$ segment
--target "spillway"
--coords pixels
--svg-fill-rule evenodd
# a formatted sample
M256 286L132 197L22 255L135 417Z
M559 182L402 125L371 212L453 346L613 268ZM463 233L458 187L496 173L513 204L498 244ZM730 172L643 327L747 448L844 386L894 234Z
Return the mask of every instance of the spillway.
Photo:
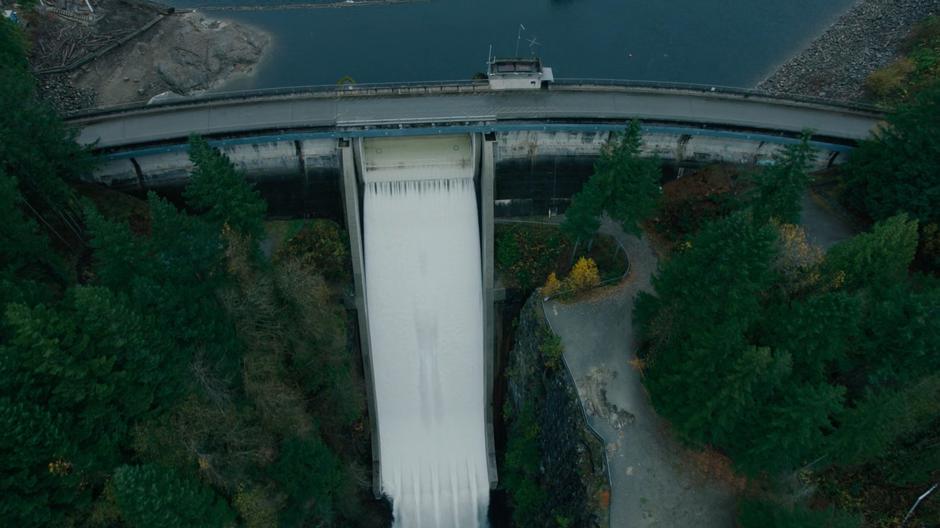
M392 500L396 527L485 527L489 496L485 435L483 312L479 223L472 165L467 163L473 151L469 137L401 140L375 140L365 146L363 160L363 224L366 290L378 420L382 489Z

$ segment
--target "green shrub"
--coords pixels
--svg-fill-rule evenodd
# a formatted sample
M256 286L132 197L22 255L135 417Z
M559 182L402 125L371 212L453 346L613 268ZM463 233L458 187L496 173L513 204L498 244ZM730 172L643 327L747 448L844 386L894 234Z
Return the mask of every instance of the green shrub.
M539 350L546 368L553 369L559 368L561 364L564 348L560 338L549 330L545 329L542 332L542 340L539 346Z
M879 99L883 99L899 95L903 89L909 77L916 70L916 65L910 58L902 57L889 65L872 72L865 81L865 89L871 95Z
M547 493L539 483L540 468L539 429L536 419L536 411L534 402L526 401L517 420L512 424L506 450L502 484L509 496L513 511L512 517L514 526L540 528L546 525L548 509Z

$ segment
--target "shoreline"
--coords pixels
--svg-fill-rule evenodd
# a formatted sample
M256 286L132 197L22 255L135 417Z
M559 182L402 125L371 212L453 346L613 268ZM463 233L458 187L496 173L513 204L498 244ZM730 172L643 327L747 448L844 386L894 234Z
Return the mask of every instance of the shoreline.
M858 0L822 33L796 54L782 63L756 85L756 89L777 95L793 95L819 97L850 102L867 102L864 85L867 78L872 72L891 63L898 57L904 40L915 23L929 16L940 14L940 0Z
M82 34L107 32L123 17L149 21L135 30L126 30L130 35L111 46L97 50L88 48L74 66L54 68L48 72L48 57L36 54L31 59L42 95L60 112L146 101L161 94L186 96L224 89L231 83L244 83L256 75L262 62L269 57L275 39L270 33L254 26L222 18L210 18L198 10L161 10L158 5L136 1L130 5L137 9L129 10L127 4L120 0L103 5L112 10L90 29L78 29ZM31 37L36 43L52 32L73 31L71 22L37 13ZM157 19L144 18L158 11Z

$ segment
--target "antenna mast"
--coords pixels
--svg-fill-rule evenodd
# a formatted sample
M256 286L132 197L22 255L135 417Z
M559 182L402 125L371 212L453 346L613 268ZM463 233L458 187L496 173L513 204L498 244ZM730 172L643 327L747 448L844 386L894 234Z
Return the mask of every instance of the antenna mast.
M519 57L519 46L521 39L521 32L525 30L526 29L524 25L520 23L519 26L517 33L517 40L515 52L515 57Z

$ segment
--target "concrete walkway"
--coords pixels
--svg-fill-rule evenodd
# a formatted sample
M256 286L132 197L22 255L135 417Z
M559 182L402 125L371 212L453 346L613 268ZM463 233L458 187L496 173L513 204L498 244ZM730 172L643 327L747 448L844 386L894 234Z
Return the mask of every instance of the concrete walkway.
M631 274L627 281L602 298L571 304L550 301L544 305L546 316L565 346L565 357L571 369L592 425L604 438L607 446L612 482L610 526L618 528L651 527L676 528L728 528L733 526L735 501L731 490L725 485L703 476L687 454L664 430L664 422L654 412L642 385L640 375L628 362L635 357L633 349L632 307L637 291L650 289L650 279L657 262L647 240L623 234L615 224L605 223L603 230L619 239L627 251L631 264Z

